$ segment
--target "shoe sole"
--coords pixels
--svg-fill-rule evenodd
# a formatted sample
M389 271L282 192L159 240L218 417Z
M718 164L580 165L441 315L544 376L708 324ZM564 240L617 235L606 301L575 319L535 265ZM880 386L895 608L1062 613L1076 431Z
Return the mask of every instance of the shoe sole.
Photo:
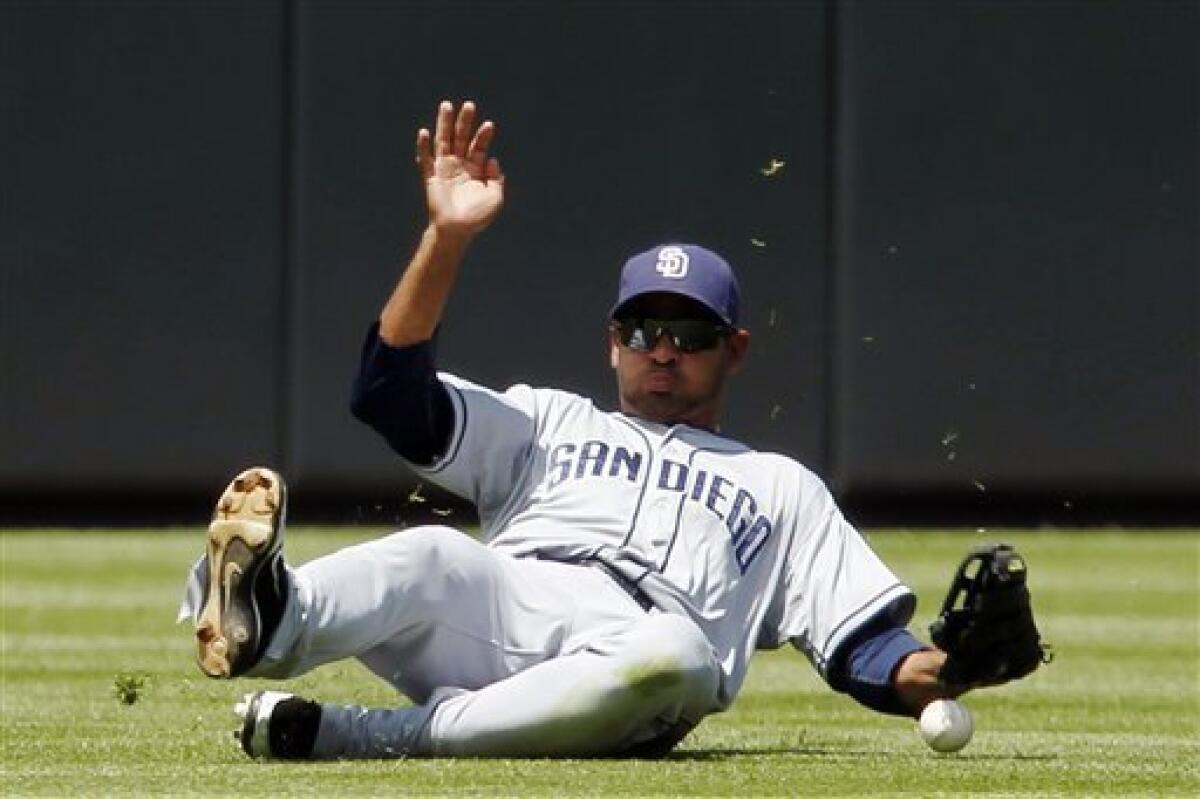
M256 646L261 624L253 594L253 588L258 574L282 545L281 531L286 502L286 487L280 475L270 469L255 467L244 471L232 480L219 499L207 536L208 584L203 607L196 624L197 659L200 669L211 678L230 678L245 670Z

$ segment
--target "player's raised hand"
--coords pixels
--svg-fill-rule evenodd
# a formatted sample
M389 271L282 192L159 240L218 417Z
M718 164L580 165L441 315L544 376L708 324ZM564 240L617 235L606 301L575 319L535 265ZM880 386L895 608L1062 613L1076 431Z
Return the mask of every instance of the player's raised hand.
M486 228L498 213L503 203L504 177L497 159L488 155L496 130L495 124L488 119L476 127L476 105L468 99L457 110L452 102L440 102L433 136L425 127L418 131L416 143L416 159L425 187L430 224L443 232L470 237Z

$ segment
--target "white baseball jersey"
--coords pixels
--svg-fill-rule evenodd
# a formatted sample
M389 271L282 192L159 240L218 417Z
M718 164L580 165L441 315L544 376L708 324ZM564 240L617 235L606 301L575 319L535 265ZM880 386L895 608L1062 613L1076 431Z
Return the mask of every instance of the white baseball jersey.
M862 623L884 611L902 626L911 616L916 600L845 520L822 482L792 458L755 451L733 440L687 426L666 426L595 408L590 400L565 392L517 385L502 393L441 373L455 409L455 428L445 455L433 465L412 467L431 481L476 503L486 544L512 556L571 561L599 558L631 579L662 608L688 614L710 640L725 671L724 704L731 702L743 682L752 651L793 642L823 674L839 644Z

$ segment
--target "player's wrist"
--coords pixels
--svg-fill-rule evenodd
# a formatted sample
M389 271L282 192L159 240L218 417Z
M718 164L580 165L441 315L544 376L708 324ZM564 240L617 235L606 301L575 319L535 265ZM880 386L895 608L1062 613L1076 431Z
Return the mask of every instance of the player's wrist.
M483 229L457 223L431 219L427 225L424 235L428 243L440 250L452 251L458 253L464 252Z
M940 680L939 674L946 657L945 653L935 648L924 648L911 653L901 660L894 673L893 686L901 702L908 707L914 717L918 716L929 703L938 699L951 699L961 695L964 691L961 687L949 686Z

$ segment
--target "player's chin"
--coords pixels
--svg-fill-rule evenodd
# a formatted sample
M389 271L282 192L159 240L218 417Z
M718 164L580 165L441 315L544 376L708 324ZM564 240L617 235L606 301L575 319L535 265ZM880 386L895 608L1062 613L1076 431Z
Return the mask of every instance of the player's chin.
M686 419L691 404L680 398L677 394L667 391L645 391L628 400L627 405L633 409L639 417L652 422L669 425L678 423Z

